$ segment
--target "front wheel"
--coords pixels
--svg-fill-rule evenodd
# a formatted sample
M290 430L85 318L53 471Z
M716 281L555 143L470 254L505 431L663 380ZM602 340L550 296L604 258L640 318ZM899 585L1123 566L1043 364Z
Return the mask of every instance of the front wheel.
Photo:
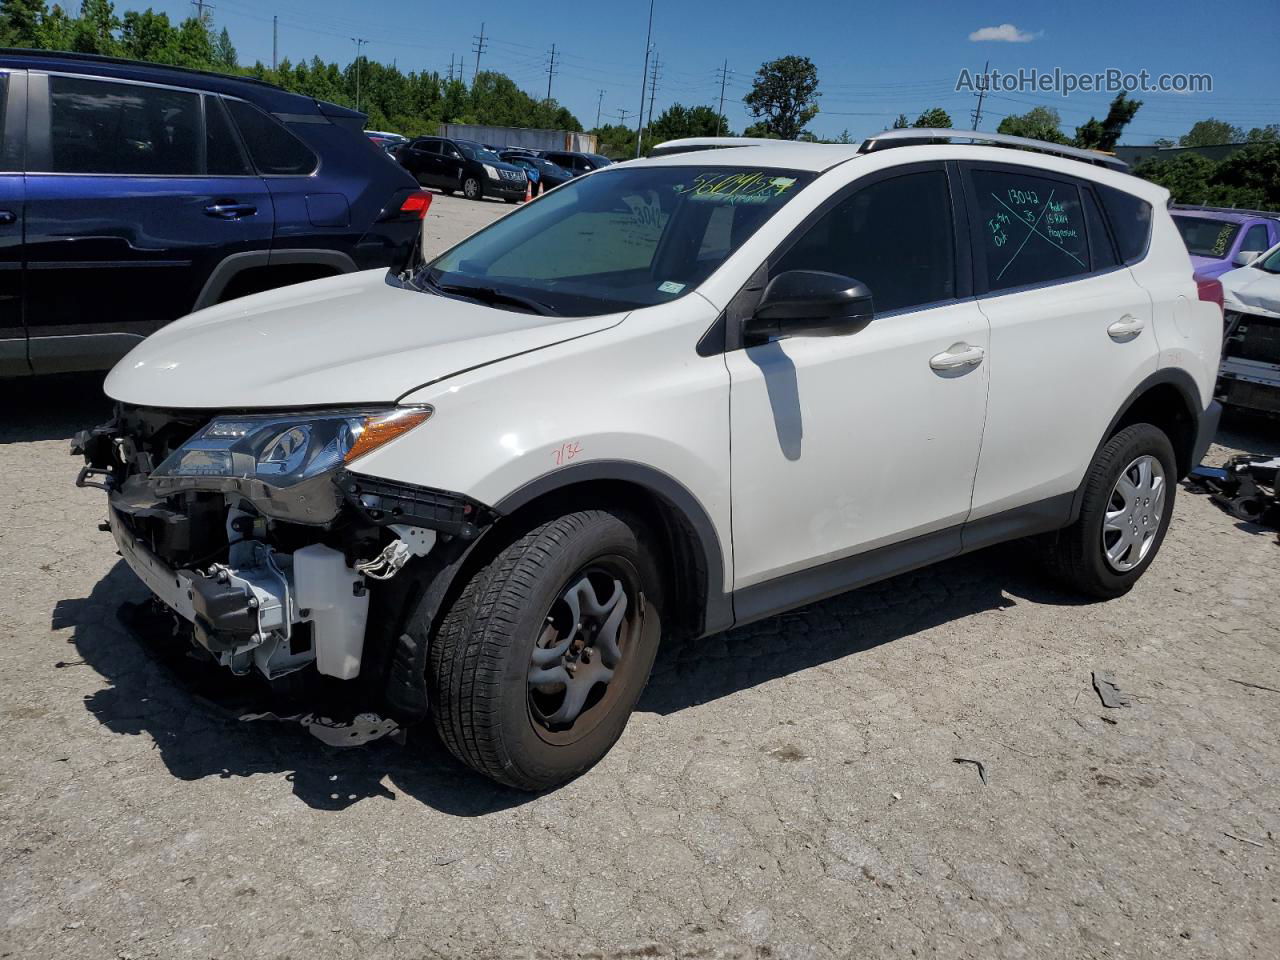
M1069 589L1098 598L1113 598L1128 592L1154 560L1166 534L1173 511L1176 489L1176 460L1167 434L1151 424L1138 423L1121 430L1102 447L1086 475L1081 513L1075 524L1043 540L1045 562L1051 575Z
M660 640L661 581L641 523L623 512L591 510L568 514L535 526L474 573L447 613L430 647L428 682L436 728L447 747L459 760L498 782L525 790L542 790L565 783L595 765L617 741L647 681Z
M481 199L481 186L479 180L474 177L467 177L463 183L463 192L466 198L470 200L477 200Z

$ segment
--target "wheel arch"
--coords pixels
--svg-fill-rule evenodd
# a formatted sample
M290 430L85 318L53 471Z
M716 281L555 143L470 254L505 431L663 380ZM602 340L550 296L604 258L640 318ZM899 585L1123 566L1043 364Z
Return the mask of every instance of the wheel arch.
M1168 368L1157 371L1146 378L1131 392L1112 419L1096 447L1094 458L1106 443L1120 431L1135 423L1143 422L1150 423L1164 431L1174 449L1178 479L1184 478L1195 464L1197 449L1201 447L1201 424L1205 411L1196 382L1188 372L1177 368ZM1085 486L1082 482L1073 499L1071 516L1072 522L1080 515Z
M245 251L227 256L216 265L205 282L192 308L192 312L217 304L227 289L236 278L248 271L268 268L294 266L316 266L331 270L335 274L354 273L358 268L354 260L345 252L336 250L299 248L295 249Z

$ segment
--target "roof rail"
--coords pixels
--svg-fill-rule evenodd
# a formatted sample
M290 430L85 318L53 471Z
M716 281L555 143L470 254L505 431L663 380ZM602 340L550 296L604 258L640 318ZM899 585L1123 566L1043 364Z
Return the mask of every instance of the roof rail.
M251 76L225 73L220 72L133 59L86 53L30 48L0 47L0 56L24 57L78 61L108 65L148 68L164 71L170 71L259 85L281 92L289 92L274 84Z
M681 153L712 149L764 145L774 145L787 142L776 139L743 137L693 137L665 141L654 146L648 155L652 158Z
M997 133L984 133L952 129L908 128L888 130L865 140L859 148L859 153L868 153L876 150L899 146L962 140L972 143L1024 149L1061 156L1094 164L1121 172L1128 172L1128 164L1114 157L1100 152L1027 138Z
M1227 213L1261 217L1271 219L1280 219L1280 211L1268 211L1253 209L1209 205L1183 204L1170 204L1170 210L1198 211L1220 213Z

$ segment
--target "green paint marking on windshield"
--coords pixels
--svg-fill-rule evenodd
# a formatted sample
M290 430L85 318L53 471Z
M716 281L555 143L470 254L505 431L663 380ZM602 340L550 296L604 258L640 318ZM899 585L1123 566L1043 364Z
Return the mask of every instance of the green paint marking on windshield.
M681 184L676 186L676 192L696 200L730 203L767 203L782 196L796 184L796 178L771 176L764 171L743 172L708 172L697 175L692 184Z

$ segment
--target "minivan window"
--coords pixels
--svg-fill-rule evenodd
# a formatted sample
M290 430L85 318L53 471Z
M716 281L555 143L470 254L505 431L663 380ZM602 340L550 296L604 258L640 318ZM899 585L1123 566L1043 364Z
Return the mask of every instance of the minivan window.
M1262 252L1269 248L1267 229L1263 224L1258 223L1250 226L1239 248L1244 251Z
M560 315L587 316L668 302L691 292L814 177L815 173L778 169L705 166L663 166L659 167L616 167L592 177L573 180L535 202L501 219L442 255L418 275L423 285L465 296L467 287L485 295L497 306L509 306L511 296L521 297Z
M1089 251L1079 188L1071 182L1028 175L1019 171L973 170L971 174L978 210L980 246L985 262L987 289L991 291L1058 281L1088 273L1090 269Z
M1173 219L1190 254L1201 256L1218 258L1226 256L1241 228L1241 224L1226 220L1174 215Z
M165 88L67 76L49 75L51 172L65 173L140 175L199 175L200 104L197 94Z
M205 96L206 159L207 173L212 176L233 176L246 175L252 172L239 145L238 139L231 126L220 98L213 96Z
M790 270L814 270L834 273L860 280L870 288L876 312L892 311L953 298L955 294L954 242L949 189L944 171L937 170L903 175L865 186L837 204L817 221L770 269L771 277Z
M228 98L226 103L259 172L268 175L309 175L317 167L317 158L302 142L275 119L247 102Z

